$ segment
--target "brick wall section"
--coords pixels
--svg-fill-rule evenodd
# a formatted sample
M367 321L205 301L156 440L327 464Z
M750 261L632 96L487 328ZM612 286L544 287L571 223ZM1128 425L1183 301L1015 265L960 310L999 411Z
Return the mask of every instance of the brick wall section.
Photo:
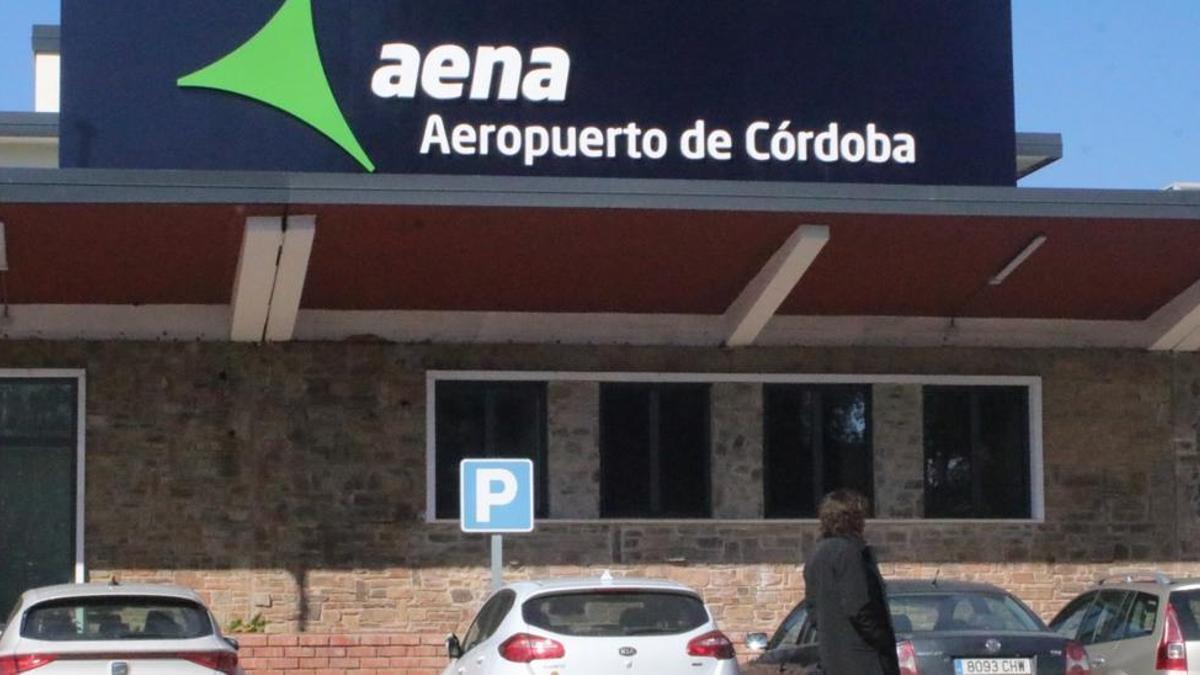
M443 643L444 633L426 631L411 633L236 635L241 643L241 661L249 675L438 675L447 663ZM739 645L739 659L746 656L740 647L749 631L773 631L781 617L775 605L790 607L803 596L803 566L745 566L698 569L678 566L649 566L617 569L617 573L674 579L705 591L705 598L727 634ZM882 563L882 570L887 578L942 578L994 583L1013 590L1048 622L1068 601L1100 577L1142 569L1158 569L1180 578L1200 575L1200 563L1152 562L1138 565L1055 565L1022 563L966 564L910 564ZM544 570L530 570L528 576L538 576ZM746 588L756 589L747 595Z
M882 470L875 471L874 477L876 516L880 518L894 518L909 519L922 517L924 510L924 499L923 399L921 385L877 384L872 387L872 406L874 465Z
M717 383L711 386L711 420L712 454L711 461L712 513L715 518L746 519L762 518L764 510L763 471L763 389L760 383Z
M592 382L558 381L547 384L548 454L550 481L550 512L552 517L568 519L592 519L600 517L599 384Z
M1195 431L1200 414L1200 355L1096 350L848 349L759 348L742 350L531 345L415 346L366 343L276 345L1 342L0 366L11 368L83 368L87 370L86 561L93 578L179 582L198 589L223 623L263 613L270 635L374 635L438 641L449 631L461 632L487 594L487 538L463 536L454 523L425 523L425 371L480 370L1031 375L1043 377L1046 517L1043 523L875 522L869 529L888 574L986 579L1013 589L1046 616L1104 571L1159 567L1200 576L1200 482ZM800 564L816 539L814 523L726 520L715 522L545 522L535 534L505 539L509 577L597 575L604 570L677 579L703 591L723 625L735 636L772 627L803 593ZM877 473L899 459L887 455Z
M366 634L302 634L298 635L239 635L239 663L251 675L436 675L446 664L445 651L440 638L410 635Z

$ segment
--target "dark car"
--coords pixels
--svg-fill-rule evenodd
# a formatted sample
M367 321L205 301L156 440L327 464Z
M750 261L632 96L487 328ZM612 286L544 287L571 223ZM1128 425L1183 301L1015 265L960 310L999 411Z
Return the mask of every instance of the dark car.
M1090 675L1091 667L1083 645L1052 632L1025 604L1004 590L987 584L950 581L895 580L888 584L888 599L897 636L897 649L902 675ZM746 675L818 673L818 633L803 602L792 611L768 640L765 634L752 634L747 641L751 649L762 654L746 668Z

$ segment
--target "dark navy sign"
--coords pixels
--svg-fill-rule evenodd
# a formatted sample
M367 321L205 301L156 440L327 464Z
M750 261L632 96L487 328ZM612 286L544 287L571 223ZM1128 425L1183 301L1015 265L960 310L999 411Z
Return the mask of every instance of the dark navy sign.
M64 167L525 175L1006 185L1016 182L1010 0L436 0L103 0L63 0L61 162Z

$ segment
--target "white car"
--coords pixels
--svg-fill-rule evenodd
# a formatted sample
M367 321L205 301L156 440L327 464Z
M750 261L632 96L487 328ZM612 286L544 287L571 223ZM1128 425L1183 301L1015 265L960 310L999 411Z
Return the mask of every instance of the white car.
M23 593L0 635L0 675L14 675L28 672L43 675L243 675L238 663L236 642L222 636L214 618L195 593L183 587L163 585L72 584L33 589Z
M611 578L608 574L599 579L529 581L510 584L490 595L461 641L453 635L446 640L451 661L442 675L739 675L733 643L720 631L700 596L686 586L666 581Z

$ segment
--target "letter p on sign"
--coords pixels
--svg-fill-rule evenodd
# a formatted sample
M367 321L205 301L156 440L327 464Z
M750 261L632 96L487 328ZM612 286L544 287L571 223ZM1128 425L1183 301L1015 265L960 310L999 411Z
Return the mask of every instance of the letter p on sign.
M460 525L463 532L500 534L532 531L534 527L533 465L530 460L482 459L465 459L460 465Z
M475 485L475 519L482 524L489 524L492 520L491 514L494 507L501 507L510 504L515 500L518 490L516 477L511 471L495 468L482 468L477 470Z

